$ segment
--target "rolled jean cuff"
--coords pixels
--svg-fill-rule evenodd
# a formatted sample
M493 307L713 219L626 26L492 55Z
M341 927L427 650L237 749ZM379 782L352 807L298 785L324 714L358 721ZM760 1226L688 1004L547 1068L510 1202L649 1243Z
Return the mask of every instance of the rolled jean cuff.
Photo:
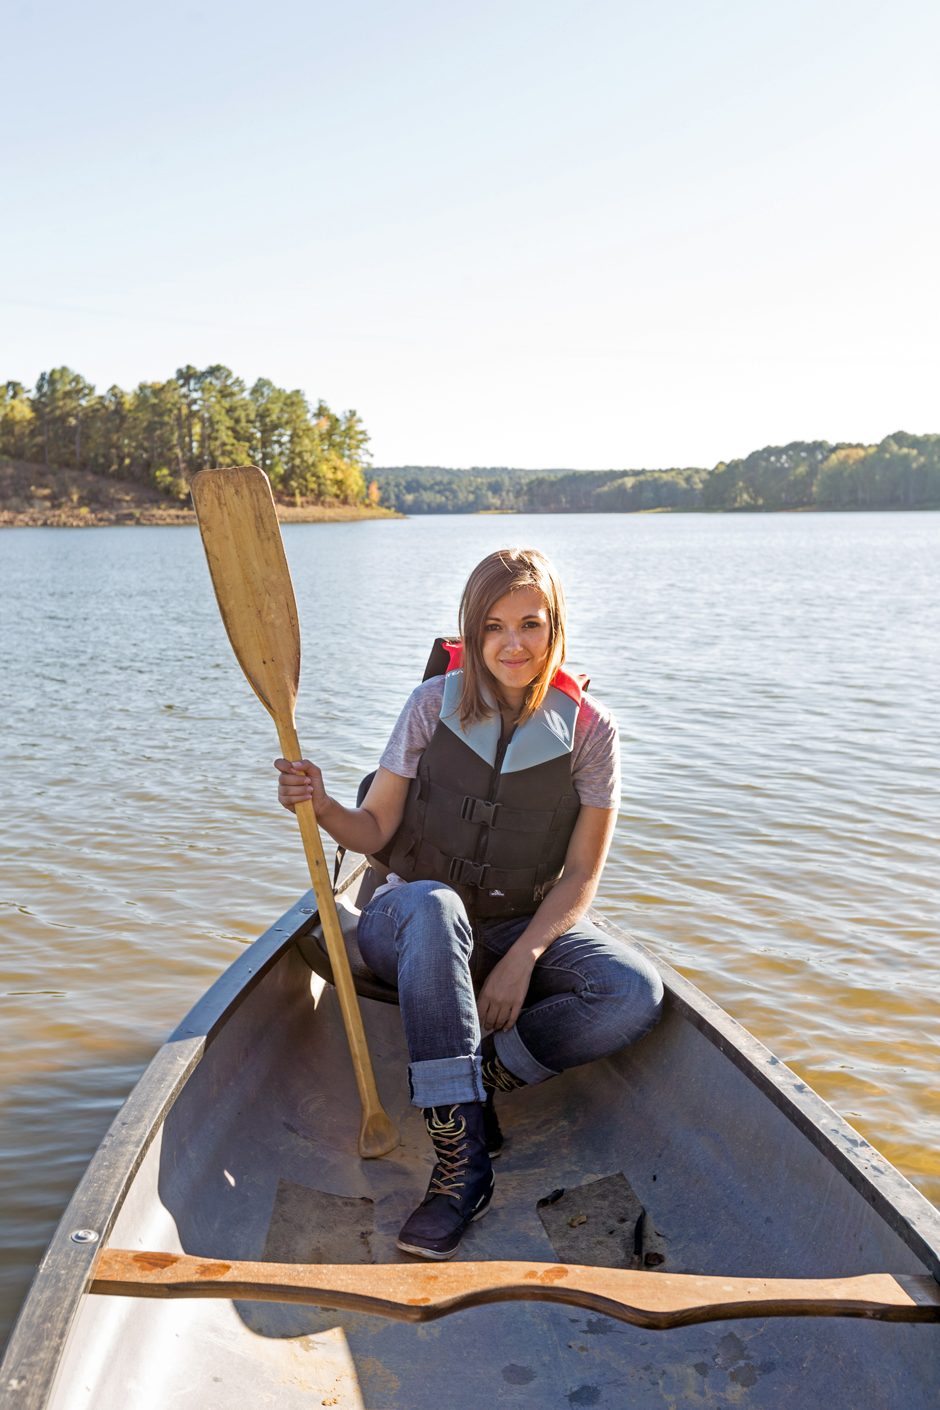
M542 1065L525 1046L519 1036L516 1026L508 1030L497 1031L493 1033L493 1040L497 1056L502 1064L515 1076L527 1084L531 1085L543 1082L555 1076L557 1072Z
M409 1081L412 1105L423 1108L458 1103L483 1102L486 1096L483 1084L481 1058L477 1053L469 1056L417 1061L409 1065Z

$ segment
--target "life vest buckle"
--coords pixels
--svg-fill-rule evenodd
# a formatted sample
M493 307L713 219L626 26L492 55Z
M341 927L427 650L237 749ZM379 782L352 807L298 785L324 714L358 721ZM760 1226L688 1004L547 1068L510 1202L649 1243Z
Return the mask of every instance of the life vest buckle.
M460 816L463 820L489 827L495 827L497 817L502 805L497 802L492 802L469 795L463 798L460 812Z
M484 886L484 874L491 869L488 864L481 864L475 863L465 858L451 858L448 870L448 879L451 884L462 885L479 888Z

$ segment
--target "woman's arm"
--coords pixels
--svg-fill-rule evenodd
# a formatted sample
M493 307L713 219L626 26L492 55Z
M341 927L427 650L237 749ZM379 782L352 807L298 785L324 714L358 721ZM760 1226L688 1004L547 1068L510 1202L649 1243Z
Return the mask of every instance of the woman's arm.
M319 824L341 845L352 851L370 855L380 850L394 835L400 825L411 780L379 767L362 805L353 809L344 807L327 794L319 767L307 760L292 763L281 757L274 762L279 774L278 798L283 807L293 812L298 802L309 800L313 802Z
M478 1006L481 1022L488 1029L507 1029L513 1026L521 1010L536 961L560 935L567 933L586 912L594 898L612 838L617 815L616 810L582 806L567 851L562 876L544 898L524 932L491 971L480 992Z

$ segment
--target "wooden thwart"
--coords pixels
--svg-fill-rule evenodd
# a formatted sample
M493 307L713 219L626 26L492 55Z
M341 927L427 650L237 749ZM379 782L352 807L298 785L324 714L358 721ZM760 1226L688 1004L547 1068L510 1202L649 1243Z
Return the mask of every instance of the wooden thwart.
M430 1321L470 1307L502 1301L533 1300L567 1303L653 1330L726 1319L791 1316L844 1316L907 1322L940 1321L940 1285L928 1275L875 1274L829 1279L723 1278L568 1265L518 1262L463 1262L452 1264L339 1265L289 1264L215 1260L165 1253L104 1249L97 1262L89 1291L97 1294L163 1298L206 1297L298 1303L376 1314L404 1322Z

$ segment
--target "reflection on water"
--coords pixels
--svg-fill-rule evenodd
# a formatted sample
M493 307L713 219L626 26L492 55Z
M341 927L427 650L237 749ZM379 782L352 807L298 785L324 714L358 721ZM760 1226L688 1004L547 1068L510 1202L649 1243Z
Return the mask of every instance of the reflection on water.
M569 594L572 667L590 672L594 690L620 717L625 744L624 807L603 891L609 913L700 984L802 1074L936 1202L940 1197L938 870L940 791L935 722L940 708L940 612L935 591L940 519L932 514L768 517L572 516L416 519L408 522L291 526L285 531L306 650L297 717L302 743L345 799L376 758L436 633L454 629L459 588L473 562L503 541L538 543L558 561ZM195 529L182 528L6 531L0 538L7 695L2 823L4 944L0 1164L5 1194L0 1229L0 1334L8 1327L41 1250L92 1150L154 1048L215 976L307 884L295 824L274 805L274 730L237 668L219 619Z

